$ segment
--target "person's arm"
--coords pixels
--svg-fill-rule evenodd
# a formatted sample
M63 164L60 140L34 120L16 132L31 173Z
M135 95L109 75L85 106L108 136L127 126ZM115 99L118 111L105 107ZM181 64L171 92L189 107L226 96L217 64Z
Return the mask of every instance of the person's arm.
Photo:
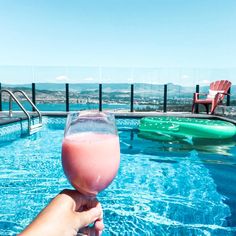
M87 235L100 235L104 227L102 217L102 209L100 204L96 198L85 197L75 190L64 190L54 198L39 214L34 220L19 236L27 236L31 235L36 236L68 236L77 235L79 230ZM91 228L87 227L88 225L94 223L94 226Z

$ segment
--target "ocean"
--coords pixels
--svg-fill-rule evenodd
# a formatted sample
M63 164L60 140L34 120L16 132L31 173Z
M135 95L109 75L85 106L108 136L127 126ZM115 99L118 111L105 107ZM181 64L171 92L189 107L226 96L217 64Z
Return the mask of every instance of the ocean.
M66 111L66 104L64 103L40 103L42 104L37 104L37 108L41 111ZM98 110L99 108L99 104L93 104L87 103L89 104L70 104L69 109L71 110L69 111L86 110ZM129 111L130 109L130 105L128 104L103 104L102 106L103 110L125 110ZM150 110L158 110L159 106L158 105L152 106L148 105L134 105L134 109L137 110L144 110L148 108ZM27 111L31 111L32 109L31 105L27 102L22 102L23 105ZM8 102L4 102L3 101L2 106L3 111L8 111L9 109L9 104ZM17 104L13 101L13 110L19 111L20 109Z

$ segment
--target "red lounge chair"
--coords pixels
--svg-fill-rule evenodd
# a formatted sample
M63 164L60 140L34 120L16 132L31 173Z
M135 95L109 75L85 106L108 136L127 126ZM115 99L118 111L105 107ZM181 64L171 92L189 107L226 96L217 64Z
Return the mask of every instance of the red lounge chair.
M229 95L228 92L229 89L232 83L227 80L219 80L221 81L216 81L211 83L210 86L209 93L207 94L194 93L193 100L192 111L194 114L196 104L201 104L205 106L207 114L208 114L209 110L209 105L211 105L211 109L210 114L214 114L215 108L216 110L217 105L221 104L223 100L225 95ZM204 99L200 99L199 97L200 95L203 95L208 96Z

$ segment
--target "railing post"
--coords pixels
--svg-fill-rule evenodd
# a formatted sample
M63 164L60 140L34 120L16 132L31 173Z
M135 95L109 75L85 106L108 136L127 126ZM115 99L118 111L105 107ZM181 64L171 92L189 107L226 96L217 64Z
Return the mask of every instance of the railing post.
M99 111L102 111L102 84L99 84Z
M133 106L134 92L134 86L135 85L131 84L131 91L130 104L130 112L133 112L134 111Z
M13 114L12 109L12 97L10 94L9 99L9 117L12 117Z
M230 95L227 95L227 104L225 105L230 106L230 98L231 88L229 88L227 93Z
M0 111L2 111L2 93L0 92ZM0 82L0 91L2 89L2 84Z
M36 94L35 83L32 83L32 101L35 106L36 106ZM36 108L32 107L32 111L35 111L35 109Z
M65 90L66 94L66 112L69 112L69 84L67 83L65 84L65 88L66 92Z
M167 112L167 84L164 84L164 97L163 108L163 112Z
M195 109L196 113L199 113L199 104L195 104ZM199 90L199 86L197 83L196 88L196 93L199 93L200 89Z

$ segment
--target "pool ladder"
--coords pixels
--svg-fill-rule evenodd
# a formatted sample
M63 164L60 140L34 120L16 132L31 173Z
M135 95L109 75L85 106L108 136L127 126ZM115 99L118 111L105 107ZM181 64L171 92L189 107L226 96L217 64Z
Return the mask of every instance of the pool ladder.
M14 100L18 105L26 116L27 117L28 125L28 134L30 135L38 131L42 128L42 116L40 112L34 104L26 94L25 92L21 90L17 90L11 91L7 89L2 89L1 91L0 89L0 93L2 93L4 92L9 94L9 117L11 117L13 116L12 105L12 100ZM36 124L34 124L34 119L32 119L29 113L24 107L20 101L19 101L15 95L16 93L20 93L30 104L36 112L38 115L39 122Z

